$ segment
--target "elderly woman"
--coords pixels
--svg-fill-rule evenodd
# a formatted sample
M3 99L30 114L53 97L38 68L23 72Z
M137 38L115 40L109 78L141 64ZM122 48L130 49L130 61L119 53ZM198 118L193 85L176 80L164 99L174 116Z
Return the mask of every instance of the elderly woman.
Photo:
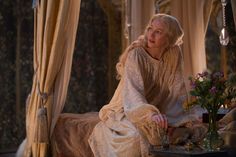
M161 145L161 138L168 128L184 126L189 122L196 121L201 113L191 111L185 112L182 105L186 98L186 91L183 76L183 60L180 47L182 43L183 31L177 19L169 15L163 14L158 14L153 16L145 30L144 35L141 36L128 47L121 56L117 65L117 70L120 80L119 84L111 101L100 110L99 117L101 120L95 127L89 139L89 143L95 157L129 157L148 156L148 149L149 145Z

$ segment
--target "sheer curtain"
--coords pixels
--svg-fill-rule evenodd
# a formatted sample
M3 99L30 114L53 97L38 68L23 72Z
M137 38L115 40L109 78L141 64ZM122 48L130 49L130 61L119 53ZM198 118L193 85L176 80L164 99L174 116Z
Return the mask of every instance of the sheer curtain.
M129 3L127 3L131 5L132 6L127 6L129 9L128 9L131 15L128 16L129 20L127 21L129 21L131 25L130 34L130 39L129 41L130 43L135 40L142 34L144 30L146 25L148 24L149 20L154 14L155 10L153 9L155 8L154 4L154 0L147 0L149 1L143 0L128 0L126 0L131 2ZM130 8L132 10L129 10Z
M33 79L32 90L27 101L26 120L26 137L27 141L24 153L24 157L45 157L48 152L48 141L37 141L35 137L41 128L43 126L36 126L43 123L39 123L39 112L44 106L47 110L46 121L45 125L48 131L42 133L44 134L48 133L49 141L56 123L59 115L63 109L66 98L71 69L74 46L79 17L80 7L80 0L39 0L37 5L34 11L35 15L34 22L34 68L35 74Z
M211 11L212 4L213 0L172 0L171 3L171 14L177 18L180 22L184 30L185 35L184 36L183 52L184 56L185 72L185 78L186 82L188 82L187 78L191 75L194 75L205 70L206 70L206 65L205 42L205 36ZM188 83L186 83L188 90L189 88Z

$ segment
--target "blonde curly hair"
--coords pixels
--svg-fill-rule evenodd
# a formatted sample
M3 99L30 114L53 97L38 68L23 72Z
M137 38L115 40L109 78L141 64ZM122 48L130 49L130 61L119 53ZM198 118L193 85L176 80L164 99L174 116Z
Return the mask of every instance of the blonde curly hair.
M143 35L139 36L137 40L133 41L125 50L120 56L119 59L118 63L116 65L117 75L117 79L120 79L123 73L125 62L129 52L135 48L138 47L142 47L147 48L147 33L150 26L154 20L158 20L162 22L165 26L168 39L168 45L166 49L166 51L175 46L178 46L182 44L183 42L182 37L183 39L184 34L183 30L178 20L174 17L167 14L155 14L150 20L144 31Z

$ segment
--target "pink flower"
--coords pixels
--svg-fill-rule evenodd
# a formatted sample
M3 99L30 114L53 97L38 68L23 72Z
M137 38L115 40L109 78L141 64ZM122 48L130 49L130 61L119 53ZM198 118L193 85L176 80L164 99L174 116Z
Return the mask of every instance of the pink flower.
M224 77L224 74L221 72L216 72L213 74L213 78L220 78Z
M208 91L212 94L216 94L217 90L215 86L214 86Z

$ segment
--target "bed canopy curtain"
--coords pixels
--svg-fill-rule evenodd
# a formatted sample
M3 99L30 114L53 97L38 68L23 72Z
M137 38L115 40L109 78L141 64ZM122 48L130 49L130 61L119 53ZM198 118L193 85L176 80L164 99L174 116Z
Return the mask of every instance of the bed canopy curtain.
M34 69L35 73L33 79L32 89L27 101L26 118L26 146L24 152L24 157L43 157L47 156L50 142L50 138L58 118L64 106L66 98L68 85L70 77L73 53L79 17L80 7L80 0L38 0L37 5L34 10L35 17L34 18ZM39 124L39 111L43 111L43 105L47 110L47 122L46 120L47 127ZM39 137L35 138L43 127L48 128L49 142L45 139L43 140ZM44 131L42 135L46 135ZM43 121L42 115L41 120Z
M185 78L188 91L189 89L188 77L191 75L194 75L207 69L206 64L205 41L205 36L211 11L213 0L172 0L171 3L171 14L179 19L180 22L184 30L184 39L183 50L185 69Z

